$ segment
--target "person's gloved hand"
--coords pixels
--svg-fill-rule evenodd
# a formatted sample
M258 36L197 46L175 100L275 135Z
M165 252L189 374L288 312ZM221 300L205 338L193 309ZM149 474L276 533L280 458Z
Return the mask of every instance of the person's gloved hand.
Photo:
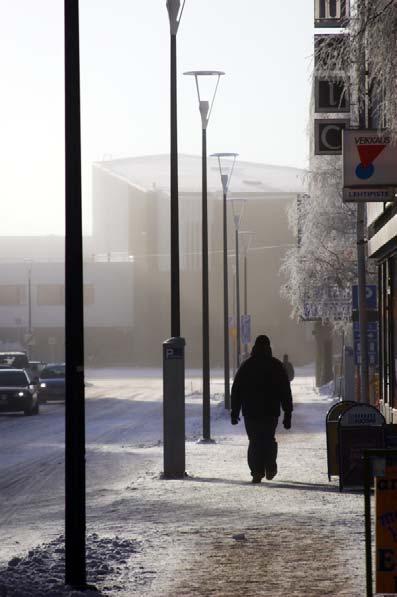
M288 430L289 429L291 428L291 413L285 413L284 416L283 420L283 424L284 428Z
M237 425L239 421L240 420L238 416L234 414L231 414L231 424L233 425Z

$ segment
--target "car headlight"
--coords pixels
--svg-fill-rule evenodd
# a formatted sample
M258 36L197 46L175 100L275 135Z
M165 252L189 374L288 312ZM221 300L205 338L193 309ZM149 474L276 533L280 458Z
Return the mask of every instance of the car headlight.
M47 386L47 384L45 383L40 383L40 387L42 388L46 388Z
M21 391L17 393L17 396L20 397L24 397L25 395L26 394L22 391Z

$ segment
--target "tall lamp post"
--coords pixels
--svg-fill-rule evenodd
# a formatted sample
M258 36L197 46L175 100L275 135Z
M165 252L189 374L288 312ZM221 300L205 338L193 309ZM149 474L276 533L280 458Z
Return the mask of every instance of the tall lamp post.
M166 5L168 13L170 26L170 214L171 264L171 337L163 343L163 441L164 445L163 454L164 477L177 479L185 477L185 372L184 355L185 339L180 337L180 299L179 258L179 222L178 189L178 157L177 134L177 63L176 38L185 3L181 4L180 0L167 0Z
M236 280L236 369L239 368L241 360L241 340L240 317L240 292L239 269L239 230L246 200L241 198L233 198L232 201L233 216L235 229L235 236Z
M201 441L206 442L211 442L210 427L210 365L209 342L209 300L208 277L208 221L207 198L207 144L206 133L220 79L225 73L221 71L211 71L191 71L183 73L186 75L194 76L196 85L198 99L202 125L202 326L203 348L203 437ZM210 101L202 99L200 92L200 82L208 77L212 77L217 80Z
M241 231L239 234L244 256L244 304L243 306L244 314L247 318L248 312L248 283L247 285L248 265L247 263L248 259L248 253L254 236L254 232L250 231ZM244 345L244 358L247 358L248 348L248 344L245 340Z
M80 106L79 9L79 0L64 0L65 54L65 358L66 365L65 384L66 391L65 396L65 583L77 588L88 588L86 581L86 560L85 547L86 525L85 482L85 399L84 376L84 347L82 225L81 192L81 151Z
M225 409L230 410L230 369L229 346L229 317L228 294L228 258L227 235L227 195L237 156L237 153L216 153L211 156L217 158L221 179L223 194L223 271L224 293L224 405Z

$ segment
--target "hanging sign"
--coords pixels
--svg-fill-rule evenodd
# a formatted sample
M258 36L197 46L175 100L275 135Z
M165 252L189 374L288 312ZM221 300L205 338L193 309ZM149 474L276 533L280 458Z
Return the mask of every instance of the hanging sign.
M376 589L378 593L391 594L397 594L397 466L386 466L385 476L376 477L375 484L376 518Z
M315 77L315 112L320 113L339 113L350 112L350 104L346 82L343 78L329 78Z
M350 120L346 119L315 119L315 155L342 155L342 131L350 126Z
M315 27L342 27L346 26L350 15L350 4L349 0L315 0L314 5Z
M366 189L388 187L397 187L397 145L393 143L391 136L387 131L379 132L375 130L353 130L346 127L343 133L343 179L345 188L362 188Z

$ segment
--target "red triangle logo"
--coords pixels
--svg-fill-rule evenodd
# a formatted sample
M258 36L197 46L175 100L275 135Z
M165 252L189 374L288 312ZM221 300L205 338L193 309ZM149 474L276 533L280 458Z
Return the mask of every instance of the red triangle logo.
M380 155L385 148L387 144L375 144L371 145L358 145L357 148L359 153L361 164L365 167L367 167L374 162L376 158Z

